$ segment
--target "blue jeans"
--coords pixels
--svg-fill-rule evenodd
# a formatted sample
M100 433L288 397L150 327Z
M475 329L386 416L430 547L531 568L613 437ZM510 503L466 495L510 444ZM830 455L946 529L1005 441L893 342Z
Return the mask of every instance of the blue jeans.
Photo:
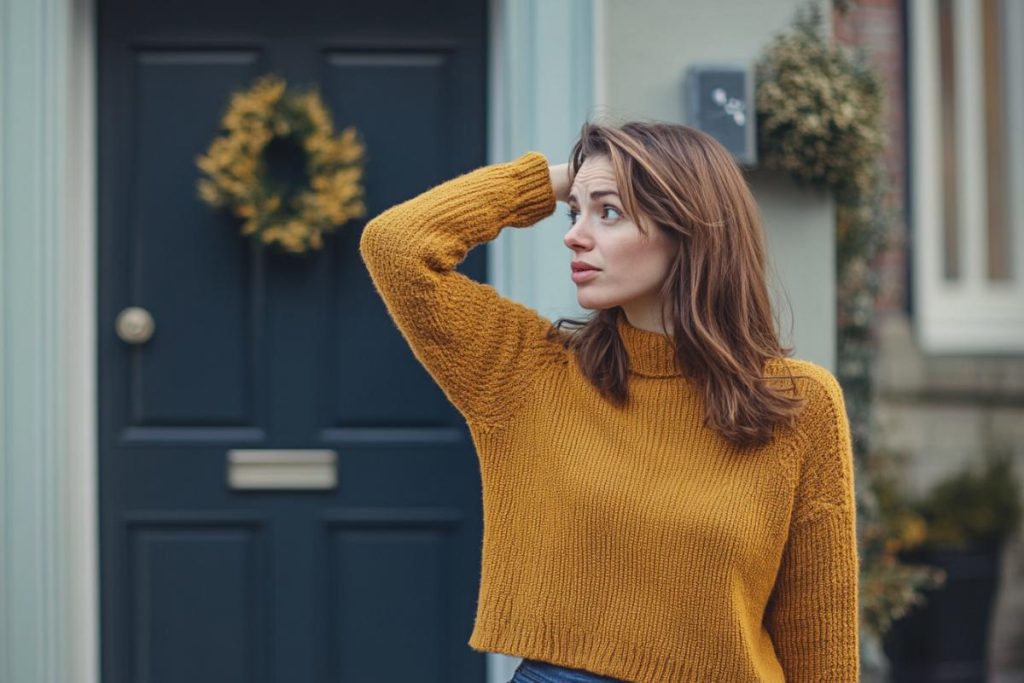
M514 673L513 678L507 683L624 683L623 681L589 672L581 669L569 668L538 660L524 658Z

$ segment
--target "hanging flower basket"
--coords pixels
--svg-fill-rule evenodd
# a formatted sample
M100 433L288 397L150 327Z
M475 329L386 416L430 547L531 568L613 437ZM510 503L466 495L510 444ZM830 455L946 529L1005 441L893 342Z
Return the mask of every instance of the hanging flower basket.
M854 202L872 193L876 161L882 153L885 139L881 117L883 93L880 81L865 57L844 46L830 43L823 35L822 14L817 5L810 5L807 11L799 11L792 31L776 36L756 65L756 100L760 146L759 153L766 167L787 171L800 181L826 186L835 192L840 204Z

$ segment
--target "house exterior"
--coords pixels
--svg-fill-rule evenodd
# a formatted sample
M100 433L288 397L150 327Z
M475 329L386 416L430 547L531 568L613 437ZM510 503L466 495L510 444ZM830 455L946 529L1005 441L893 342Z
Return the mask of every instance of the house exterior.
M913 492L920 493L944 475L995 448L1009 448L1018 476L1024 469L1024 136L1024 5L1015 1L861 0L843 17L836 12L834 34L839 41L866 48L884 80L886 90L887 168L893 181L888 199L902 220L892 224L892 247L880 254L874 267L881 278L876 317L875 410L879 447L905 456L907 480ZM989 639L990 681L1024 681L1024 538L1019 534L1004 547L999 585Z
M228 94L269 69L320 87L339 127L353 124L366 135L369 157L365 179L369 216L450 176L534 149L563 162L583 120L596 116L684 121L685 74L694 63L728 63L750 67L775 33L787 27L801 1L720 0L713 3L505 0L416 3L166 3L113 0L0 0L0 487L0 681L48 683L143 680L360 680L369 665L385 666L381 681L415 672L441 680L505 682L519 660L468 651L479 546L479 480L465 428L390 329L356 256L359 221L345 226L320 255L295 261L263 257L195 198L192 159L211 140ZM925 483L990 435L1021 436L1020 299L972 285L959 306L992 314L973 318L969 330L942 317L942 289L935 281L909 279L920 250L936 237L910 218L904 246L883 256L879 414L891 425L893 442L914 451L916 480ZM834 203L827 193L798 187L782 174L755 168L748 173L767 231L783 332L798 356L835 368ZM552 317L577 314L573 284L565 276L564 221L557 213L531 230L509 231L467 259L466 272ZM892 79L890 121L897 135L933 95L897 85L928 60L903 64L905 4L865 1L836 33L872 45ZM337 487L304 491L249 491L231 486L232 451L296 451L304 467L336 477ZM1021 670L1021 549L1007 553L996 641L1000 667ZM893 144L889 162L911 186L930 137L908 152ZM145 309L155 324L152 335L135 336L116 322L127 308ZM964 174L965 212L976 211L984 189ZM1020 255L1024 210L1001 236Z

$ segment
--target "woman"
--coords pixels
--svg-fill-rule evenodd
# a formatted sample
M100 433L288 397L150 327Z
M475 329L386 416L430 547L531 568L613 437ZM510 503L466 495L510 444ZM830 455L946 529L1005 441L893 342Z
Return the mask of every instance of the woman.
M699 130L672 124L632 122L618 127L587 122L567 164L551 165L538 151L466 173L382 213L364 228L359 249L386 306L417 357L466 419L480 460L484 503L482 574L471 648L523 657L513 682L626 681L657 683L692 681L856 681L858 677L857 555L852 450L842 393L834 377L819 365L789 358L775 331L766 285L763 235L753 198L739 168L721 144ZM492 239L506 226L527 227L552 214L557 199L569 205L567 276L574 280L580 305L595 312L588 320L550 320L455 271L470 248Z

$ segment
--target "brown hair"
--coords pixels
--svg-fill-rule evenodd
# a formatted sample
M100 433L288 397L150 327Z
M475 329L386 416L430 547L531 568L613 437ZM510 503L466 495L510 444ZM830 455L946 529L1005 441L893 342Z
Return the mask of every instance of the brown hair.
M608 158L614 170L624 208L645 235L651 229L667 231L678 247L660 292L671 319L662 321L674 338L676 364L701 391L705 401L705 424L739 447L762 445L771 440L775 424L792 426L805 401L767 383L776 378L764 374L766 362L791 355L794 348L781 346L774 324L766 280L766 262L763 232L757 207L744 176L729 152L710 135L688 126L658 122L631 122L616 126L586 122L570 154L569 171L573 178L587 157L594 155ZM628 356L617 330L621 307L598 310L586 319L559 318L548 333L573 349L588 380L608 399L619 406L628 401ZM560 332L566 324L576 328L571 335ZM786 372L791 389L795 390L794 376Z

